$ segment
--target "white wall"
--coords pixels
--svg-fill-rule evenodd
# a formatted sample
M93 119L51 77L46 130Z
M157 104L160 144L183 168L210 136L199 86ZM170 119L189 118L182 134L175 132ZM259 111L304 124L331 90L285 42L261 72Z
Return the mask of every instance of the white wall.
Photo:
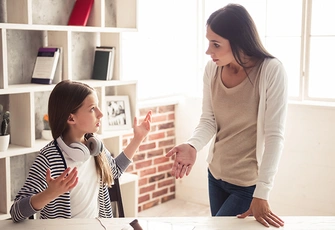
M335 108L294 104L289 104L285 140L285 145L278 173L275 180L275 184L270 197L270 204L272 209L276 214L283 215L335 215L335 181ZM189 176L176 181L176 197L180 199L203 204L208 204L207 179L207 167L206 158L208 146L198 154L197 162ZM201 112L201 98L186 98L176 108L176 142L180 143L186 140L191 134L198 121L199 116Z

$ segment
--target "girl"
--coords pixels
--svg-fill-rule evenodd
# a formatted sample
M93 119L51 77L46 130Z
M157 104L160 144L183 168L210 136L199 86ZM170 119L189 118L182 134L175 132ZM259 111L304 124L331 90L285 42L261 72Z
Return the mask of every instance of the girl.
M101 119L103 115L98 106L97 94L93 88L85 84L68 80L64 80L58 83L50 94L48 106L49 123L54 140L41 149L32 166L28 176L23 186L17 195L11 208L10 213L14 222L19 222L40 211L40 219L63 218L94 218L98 217L107 218L112 217L112 210L107 187L112 185L113 178L119 178L129 165L135 152L150 130L151 120L151 111L149 111L142 123L138 125L135 116L133 128L134 137L127 147L114 160L109 152L93 134L99 130Z

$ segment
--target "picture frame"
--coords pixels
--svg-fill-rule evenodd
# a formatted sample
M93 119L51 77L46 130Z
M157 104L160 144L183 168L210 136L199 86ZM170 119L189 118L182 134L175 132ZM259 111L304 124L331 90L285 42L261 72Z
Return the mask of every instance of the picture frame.
M123 130L130 129L132 128L131 111L130 112L129 96L125 95L121 95L123 96L105 96L105 115L104 113L105 130Z

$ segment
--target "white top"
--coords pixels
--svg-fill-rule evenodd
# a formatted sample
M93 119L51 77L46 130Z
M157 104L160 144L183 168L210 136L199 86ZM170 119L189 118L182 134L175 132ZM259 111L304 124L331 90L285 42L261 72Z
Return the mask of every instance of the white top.
M95 161L93 156L90 156L89 159L83 162L79 162L73 161L63 149L61 149L65 159L67 166L72 168L77 167L78 173L78 183L70 192L71 214L72 218L95 218L99 216L98 196L99 190L99 177L96 170Z
M233 87L227 88L221 78L223 67L217 68L217 72L212 82L212 97L213 111L217 126L216 141L214 147L213 156L214 160L209 163L208 167L214 178L219 179L234 185L246 187L255 185L258 177L258 169L256 156L257 124L258 105L260 100L259 91L259 87L260 65L258 64L248 73L248 77L244 79L241 83Z
M258 177L254 193L254 197L268 200L270 191L272 189L274 177L277 171L284 141L284 130L287 111L288 92L287 89L287 75L281 62L277 59L265 59L262 65L260 74L259 87L260 100L258 109L257 126L257 136L256 153L258 168ZM213 146L217 129L212 106L212 99L211 84L216 72L217 66L211 59L206 66L203 79L204 84L203 93L202 112L198 126L195 129L191 138L187 141L199 151L212 139L212 144L206 161L211 162L213 158Z

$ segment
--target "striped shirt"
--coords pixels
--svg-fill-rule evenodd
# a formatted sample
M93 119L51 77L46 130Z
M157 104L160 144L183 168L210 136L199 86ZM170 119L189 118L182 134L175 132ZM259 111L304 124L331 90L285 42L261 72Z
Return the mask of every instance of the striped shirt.
M61 174L67 167L64 157L55 140L54 140L41 149L33 164L30 169L27 179L15 198L10 210L11 217L14 222L18 222L23 220L34 214L38 211L31 206L30 200L32 196L45 190L48 186L46 180L46 172L49 167L51 173L51 177L55 178L61 175ZM40 210L40 219L46 219L65 218L70 219L71 215L70 193L66 192L47 204L44 208ZM111 170L114 178L119 178L129 165L131 162L122 151L115 159L114 159L105 147L102 154L105 154L111 166ZM98 193L99 211L99 217L104 218L112 218L113 216L107 185L104 184L100 178L99 195Z

